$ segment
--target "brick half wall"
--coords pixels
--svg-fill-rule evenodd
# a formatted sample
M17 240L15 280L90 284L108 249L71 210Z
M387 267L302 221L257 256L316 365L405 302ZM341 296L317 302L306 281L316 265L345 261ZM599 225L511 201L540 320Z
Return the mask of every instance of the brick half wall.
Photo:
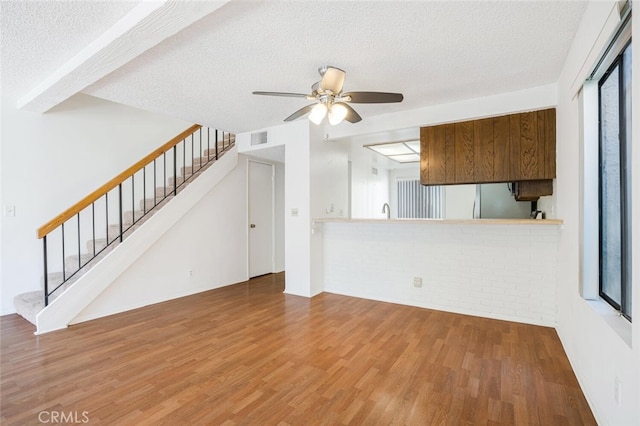
M556 326L556 296L558 265L558 238L562 227L558 225L531 225L459 224L442 222L414 223L389 223L327 222L322 225L323 243L324 291L339 294L505 320L548 326ZM414 285L414 277L422 278L422 288Z

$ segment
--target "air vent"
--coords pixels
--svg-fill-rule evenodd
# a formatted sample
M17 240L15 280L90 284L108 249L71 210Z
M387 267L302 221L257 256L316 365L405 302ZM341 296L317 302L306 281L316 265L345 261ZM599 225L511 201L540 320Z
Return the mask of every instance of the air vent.
M265 132L253 133L251 136L251 146L265 144L267 143L267 131L263 131Z

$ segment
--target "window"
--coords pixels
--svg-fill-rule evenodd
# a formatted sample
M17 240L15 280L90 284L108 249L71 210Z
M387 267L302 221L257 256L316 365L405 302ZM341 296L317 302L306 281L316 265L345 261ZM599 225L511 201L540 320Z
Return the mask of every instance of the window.
M598 81L599 137L599 192L598 196L599 212L599 295L627 319L631 320L631 158L631 40L623 42L621 51L613 60L606 71Z
M421 185L419 180L402 180L398 179L397 184L398 210L398 218L442 218L442 190L440 186L427 186Z

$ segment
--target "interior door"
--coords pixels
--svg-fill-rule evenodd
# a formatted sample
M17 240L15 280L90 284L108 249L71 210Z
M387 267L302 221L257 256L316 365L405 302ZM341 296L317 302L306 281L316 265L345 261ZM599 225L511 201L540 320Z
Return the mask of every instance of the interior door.
M273 272L274 264L274 165L249 161L249 255L249 277L255 277Z

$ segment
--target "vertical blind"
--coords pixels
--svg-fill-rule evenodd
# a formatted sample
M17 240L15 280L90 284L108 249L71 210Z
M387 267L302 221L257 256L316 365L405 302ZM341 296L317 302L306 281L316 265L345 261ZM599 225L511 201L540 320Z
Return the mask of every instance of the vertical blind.
M398 207L398 218L442 218L442 191L441 186L425 186L420 184L419 180L397 180Z

